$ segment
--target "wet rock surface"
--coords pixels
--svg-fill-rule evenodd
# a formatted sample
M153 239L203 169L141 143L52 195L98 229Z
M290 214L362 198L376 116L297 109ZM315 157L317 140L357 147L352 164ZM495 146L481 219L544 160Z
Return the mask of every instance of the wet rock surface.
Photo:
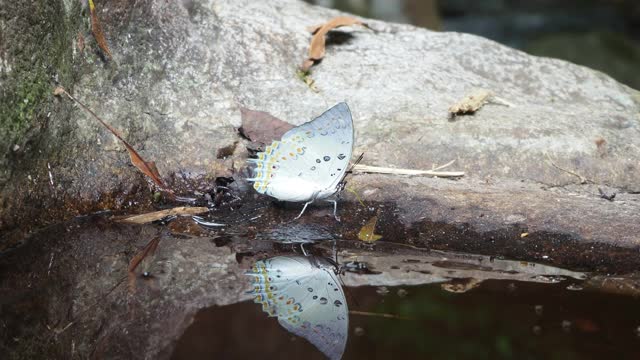
M448 221L461 222L478 215L475 206L497 202L504 212L499 215L485 214L484 225L499 228L506 219L532 227L573 235L578 240L636 246L639 221L633 221L638 207L640 145L638 93L600 73L562 61L533 57L473 35L434 32L409 26L368 21L374 30L342 28L329 40L326 58L311 70L317 92L312 90L295 74L311 39L305 27L328 20L339 13L294 1L259 4L251 2L191 1L166 3L136 2L106 2L98 9L115 58L105 64L88 32L85 51L73 50L78 82L63 85L115 127L149 160L154 160L171 186L186 194L210 190L216 176L245 177L245 143L237 134L242 108L264 111L296 125L306 121L343 99L352 109L356 131L356 153L365 152L364 164L425 169L456 159L455 168L467 172L462 181L391 178L377 175L362 175L355 190L368 197L362 189L370 185L386 193L401 186L407 192L393 192L397 204L423 203L431 210L427 217L449 212ZM148 208L152 199L147 182L131 165L122 145L84 112L64 100L50 100L57 106L43 132L45 141L18 151L12 177L3 188L2 224L4 246L15 242L29 228L71 215L100 210ZM474 88L486 88L514 106L487 104L473 116L450 119L446 109ZM612 204L599 198L597 187L618 195ZM448 193L457 205L433 201L437 194ZM581 215L568 220L559 203ZM612 232L593 230L603 218ZM557 193L569 195L561 202L556 198ZM475 188L488 189L482 197ZM595 186L580 186L581 181Z
M243 273L254 259L292 251L295 242L336 239L341 258L371 263L372 278L344 277L349 286L370 283L393 285L410 278L419 283L435 278L433 266L448 268L446 279L476 277L495 271L508 276L527 272L495 268L491 259L533 261L568 269L557 276L588 272L626 274L636 271L640 265L636 254L640 239L640 95L598 72L557 60L533 57L478 37L455 33L437 33L409 26L367 21L373 30L344 28L331 35L325 59L311 70L317 92L295 74L306 54L310 36L305 27L323 22L339 13L291 0L264 3L251 1L103 2L98 9L114 59L105 63L86 29L81 31L88 43L82 52L69 40L77 82L62 85L112 125L148 160L154 160L168 184L180 194L204 199L213 196L217 177L233 178L223 205L213 208L209 220L228 224L224 230L206 231L183 219L165 226L117 224L107 216L80 217L62 224L61 220L98 211L139 212L170 206L131 164L122 145L85 113L64 99L46 99L52 110L45 127L10 156L11 174L3 184L0 217L1 239L2 351L22 358L49 353L49 357L169 358L177 340L199 309L246 300ZM247 141L237 134L243 108L264 111L293 124L302 124L341 100L347 102L353 112L357 153L365 152L364 164L423 169L457 160L450 168L467 172L460 180L368 174L351 174L339 208L343 223L333 221L330 207L312 206L298 222L291 222L302 205L278 204L254 193L246 181ZM488 89L512 105L487 104L474 115L449 118L446 109L476 87ZM130 259L156 235L162 237L147 278L137 271L134 288L126 272ZM590 285L636 295L636 277L626 277L614 284L596 276ZM356 240L361 227L378 213L376 232L384 237L372 246ZM325 242L311 251L329 255L332 246ZM475 285L461 280L453 290Z
M191 219L183 218L165 225L124 225L109 214L91 216L52 226L32 236L23 247L4 253L0 259L0 286L2 327L0 331L0 353L5 358L98 358L168 358L174 355L181 337L202 309L225 306L252 299L248 291L252 286L244 274L257 260L282 255L300 254L300 243L292 244L285 229L293 228L307 236L306 251L317 256L332 256L336 248L339 263L344 269L341 279L346 287L358 287L354 294L367 293L360 287L439 284L450 293L467 293L486 283L498 280L568 286L575 290L585 289L603 294L614 293L626 296L640 294L637 277L624 275L614 277L598 275L610 268L637 268L639 260L597 248L589 249L576 242L574 250L598 258L609 258L600 266L592 269L590 258L577 259L555 256L543 259L541 263L507 260L503 257L435 250L441 246L431 244L425 238L440 244L456 240L447 237L450 232L440 231L445 224L424 224L424 229L408 229L396 224L407 236L366 244L356 238L357 230L368 211L364 209L344 209L355 216L344 215L343 223L336 223L330 215L331 210L315 209L301 222L291 224L292 211L255 203L250 215L261 215L258 219L211 230L196 225ZM160 238L157 250L130 275L127 269L132 259L154 237ZM357 309L365 297L351 295L347 301ZM563 264L596 272L573 271L555 266ZM214 336L221 328L210 329L195 337ZM533 257L522 252L531 246L521 243L518 250L523 257ZM488 253L499 253L503 244L497 243ZM536 244L548 243L548 239L533 239ZM244 211L242 207L234 210L236 216ZM429 228L432 234L416 234Z

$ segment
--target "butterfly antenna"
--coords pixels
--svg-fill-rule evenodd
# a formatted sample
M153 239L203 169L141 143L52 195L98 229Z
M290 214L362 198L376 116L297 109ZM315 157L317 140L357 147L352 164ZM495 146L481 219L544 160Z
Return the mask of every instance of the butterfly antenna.
M357 164L358 165L361 162L364 156L364 152L362 153L361 153L354 163L353 163L346 173L346 174L350 174L353 173L353 170Z

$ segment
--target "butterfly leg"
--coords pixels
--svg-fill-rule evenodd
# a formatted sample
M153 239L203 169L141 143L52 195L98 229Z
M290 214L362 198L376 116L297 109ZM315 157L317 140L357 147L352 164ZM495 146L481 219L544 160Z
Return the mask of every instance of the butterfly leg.
M337 216L337 200L325 200L328 202L333 203L334 207L333 215L336 220L336 221L341 222L340 217Z
M294 220L296 220L300 218L302 216L306 209L309 204L313 203L314 199L313 200L306 202L301 212L300 213Z
M305 251L304 247L304 243L300 243L300 247L304 256L306 257L309 256L307 252Z

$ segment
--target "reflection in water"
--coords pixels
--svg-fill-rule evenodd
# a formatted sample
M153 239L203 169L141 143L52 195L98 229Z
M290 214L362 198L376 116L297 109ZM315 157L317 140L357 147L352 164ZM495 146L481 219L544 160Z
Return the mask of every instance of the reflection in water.
M280 324L290 332L306 339L331 359L340 359L345 349L348 333L348 308L344 293L336 274L336 266L325 258L313 256L281 256L259 261L245 274L251 277L253 289L249 291L255 295L254 302L262 304L262 309L270 316L277 317Z

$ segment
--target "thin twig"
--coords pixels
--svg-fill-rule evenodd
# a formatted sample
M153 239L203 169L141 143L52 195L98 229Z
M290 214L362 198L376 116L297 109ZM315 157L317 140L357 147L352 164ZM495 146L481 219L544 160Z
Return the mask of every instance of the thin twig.
M431 170L401 169L396 168L380 167L373 166L358 164L360 165L355 166L354 170L363 173L379 173L384 174L407 175L424 175L442 177L461 177L465 175L465 173L459 171L443 172Z
M364 311L350 310L348 314L376 317L388 318L392 319L411 320L410 318L405 317L393 314L368 312Z
M545 153L547 159L550 164L551 165L559 170L560 170L574 176L578 177L580 180L580 184L592 183L596 183L594 181L590 180L583 176L575 172L568 169L566 169L554 163L548 153Z
M431 171L435 171L440 170L449 166L453 164L456 160L454 159L447 163L438 167L432 168Z
M493 96L489 98L489 102L494 104L501 105L514 108L516 107L515 105L502 98L495 96Z

